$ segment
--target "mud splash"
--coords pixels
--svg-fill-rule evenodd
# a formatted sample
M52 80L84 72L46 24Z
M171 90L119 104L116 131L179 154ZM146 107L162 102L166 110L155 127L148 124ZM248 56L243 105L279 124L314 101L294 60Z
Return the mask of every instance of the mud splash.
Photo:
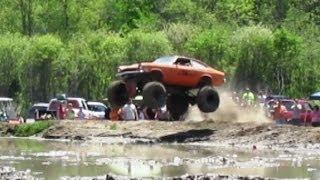
M266 123L271 122L269 119L264 116L264 113L262 108L250 109L244 109L240 107L233 101L231 96L231 92L225 91L221 91L219 92L220 96L220 105L217 111L212 113L204 113L200 112L200 111L196 105L190 107L188 112L187 113L186 117L186 121L192 122L207 121L216 121L237 122L250 122L258 124Z

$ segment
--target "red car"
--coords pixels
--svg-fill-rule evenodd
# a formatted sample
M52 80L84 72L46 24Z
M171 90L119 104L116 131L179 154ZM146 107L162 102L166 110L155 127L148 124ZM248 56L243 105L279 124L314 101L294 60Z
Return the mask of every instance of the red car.
M285 99L281 100L282 104L286 107L287 111L284 115L284 117L290 121L287 122L298 125L305 122L310 123L312 118L312 112L311 105L307 102L303 100L299 100L297 101L289 99ZM272 112L272 110L275 105L276 101L275 100L271 100L267 103L271 110L270 115Z

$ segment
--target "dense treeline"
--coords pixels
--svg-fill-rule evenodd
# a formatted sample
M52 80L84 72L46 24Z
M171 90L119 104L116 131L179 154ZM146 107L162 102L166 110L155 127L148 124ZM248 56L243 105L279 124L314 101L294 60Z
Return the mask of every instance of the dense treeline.
M105 89L114 76L117 65L139 61L152 60L160 56L170 54L179 54L198 58L213 66L226 72L230 88L241 88L248 86L255 90L268 88L277 93L282 93L294 96L303 96L320 88L319 76L320 56L320 1L308 0L182 0L61 0L1 0L0 5L1 9L0 14L0 87L1 95L14 97L25 107L36 101L46 101L60 91L73 95L82 96L89 99L99 99L105 96Z

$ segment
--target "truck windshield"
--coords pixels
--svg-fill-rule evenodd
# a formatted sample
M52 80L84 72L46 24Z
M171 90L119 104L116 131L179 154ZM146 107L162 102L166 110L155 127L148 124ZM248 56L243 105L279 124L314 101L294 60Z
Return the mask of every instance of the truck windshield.
M177 57L171 56L163 56L165 57L161 57L155 60L154 63L163 64L173 64L175 62L176 58Z

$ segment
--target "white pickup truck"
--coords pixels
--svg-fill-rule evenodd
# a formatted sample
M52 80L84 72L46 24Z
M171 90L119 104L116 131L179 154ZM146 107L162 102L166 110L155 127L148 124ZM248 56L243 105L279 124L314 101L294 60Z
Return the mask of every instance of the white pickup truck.
M75 118L78 118L78 113L80 110L81 107L85 117L85 119L92 119L99 118L99 114L96 112L89 110L87 103L87 102L85 99L76 97L67 97L66 99L66 103L64 103L65 106L70 103L72 104L72 108L74 112L75 116ZM49 103L48 111L52 112L52 114L56 116L58 108L63 101L57 100L59 99L53 98L55 99L51 99Z

